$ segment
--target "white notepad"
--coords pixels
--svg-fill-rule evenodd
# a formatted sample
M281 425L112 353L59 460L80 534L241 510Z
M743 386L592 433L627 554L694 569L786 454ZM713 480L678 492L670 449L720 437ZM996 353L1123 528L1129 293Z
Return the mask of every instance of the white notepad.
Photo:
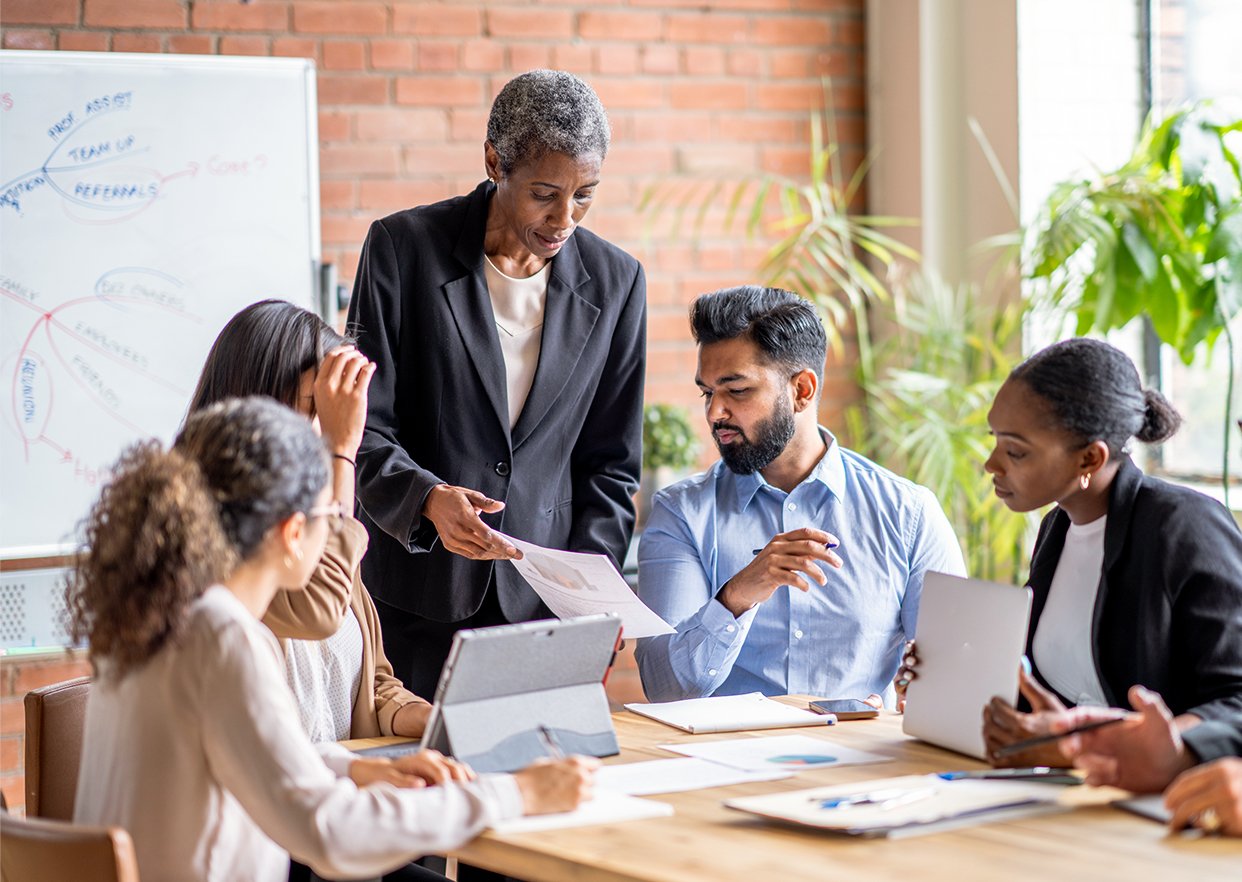
M673 807L666 803L603 790L596 790L594 798L582 804L575 811L551 814L526 816L503 821L491 828L499 834L525 833L583 826L612 824L618 822L671 816L675 813Z
M791 777L793 773L777 768L765 768L757 770L741 769L693 757L666 759L602 766L596 773L596 785L599 789L635 796L680 792L728 786L744 783L773 781Z
M711 697L660 703L632 703L624 705L627 710L693 734L714 733L761 729L827 725L836 721L835 716L815 713L772 700L757 692L743 695Z

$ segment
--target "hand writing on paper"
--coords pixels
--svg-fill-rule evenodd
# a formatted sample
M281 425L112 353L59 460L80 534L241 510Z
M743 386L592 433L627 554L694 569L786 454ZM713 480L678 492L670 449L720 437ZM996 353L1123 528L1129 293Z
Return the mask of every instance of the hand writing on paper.
M1049 733L1052 720L1067 710L1055 695L1043 687L1031 676L1020 669L1020 689L1031 705L1032 713L1023 713L1017 710L1008 701L994 696L983 711L983 736L989 760L994 766L1002 767L1037 766L1065 767L1072 765L1072 758L1068 756L1060 742L1054 742L1000 758L994 755L1000 748L1021 740Z
M507 559L521 559L523 554L480 520L479 514L499 512L504 508L504 503L490 498L472 489L444 484L433 487L424 504L423 513L437 528L440 540L446 549L467 558L478 560Z
M776 536L754 556L754 560L730 579L719 592L718 599L736 617L771 597L780 586L787 585L805 592L809 591L812 580L820 586L827 586L827 577L820 566L820 562L839 569L843 564L841 558L830 549L837 547L838 539L827 532L811 528L802 528Z
M589 757L574 756L560 760L539 760L514 775L522 795L525 814L530 815L571 811L592 798L595 771L600 765L599 760Z

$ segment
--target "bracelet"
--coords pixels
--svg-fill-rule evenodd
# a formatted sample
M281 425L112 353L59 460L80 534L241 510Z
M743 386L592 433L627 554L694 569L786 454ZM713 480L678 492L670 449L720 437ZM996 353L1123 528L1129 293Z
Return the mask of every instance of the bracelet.
M357 468L355 460L343 454L337 453L332 453L331 457L336 459L340 459L348 463L356 469Z

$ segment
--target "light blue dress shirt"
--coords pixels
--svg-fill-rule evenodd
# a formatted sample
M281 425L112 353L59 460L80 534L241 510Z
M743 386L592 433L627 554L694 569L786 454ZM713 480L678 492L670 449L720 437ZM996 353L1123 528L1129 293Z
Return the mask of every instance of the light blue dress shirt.
M905 638L913 640L924 573L928 571L965 575L962 553L947 518L931 492L838 445L830 433L820 430L830 447L810 475L789 494L768 484L758 472L742 477L722 464L657 492L639 548L639 596L677 630L676 634L640 639L636 652L645 693L652 702L759 691L768 695L804 693L833 698L864 698L875 692L891 703L891 686ZM715 597L725 583L753 559L753 549L764 547L776 534L810 526L838 536L843 569L825 567L827 587L812 584L809 593L783 586L767 600L736 618Z

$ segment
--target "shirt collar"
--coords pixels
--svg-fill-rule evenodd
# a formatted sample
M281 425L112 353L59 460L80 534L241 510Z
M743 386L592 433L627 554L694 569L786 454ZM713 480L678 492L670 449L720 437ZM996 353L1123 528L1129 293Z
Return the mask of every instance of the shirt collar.
M802 484L818 482L824 485L838 500L843 501L845 492L845 471L840 447L832 433L820 425L819 430L821 436L828 445L828 449L807 477L803 480ZM745 510L762 487L770 487L759 471L746 475L734 474L721 460L719 467L734 481L739 508ZM780 492L779 488L772 488Z

